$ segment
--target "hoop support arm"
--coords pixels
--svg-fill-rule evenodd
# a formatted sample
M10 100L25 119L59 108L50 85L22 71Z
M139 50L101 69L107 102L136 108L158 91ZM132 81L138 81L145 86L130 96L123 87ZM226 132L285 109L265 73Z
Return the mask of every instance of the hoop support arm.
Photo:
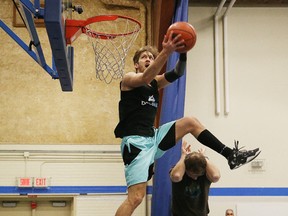
M74 41L82 34L82 30L81 30L84 25L85 27L85 21L87 20L72 20L66 19L65 24L65 36L66 42L67 44L71 44Z

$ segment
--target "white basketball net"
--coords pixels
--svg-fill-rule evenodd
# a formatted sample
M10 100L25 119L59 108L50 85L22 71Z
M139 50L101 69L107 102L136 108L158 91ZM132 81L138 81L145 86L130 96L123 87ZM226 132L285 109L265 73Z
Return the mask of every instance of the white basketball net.
M115 79L122 79L124 72L125 60L128 52L131 47L138 36L141 26L136 22L132 20L121 17L113 21L103 21L94 23L89 25L89 29L93 30L93 33L89 34L89 30L86 33L90 42L91 42L95 55L95 62L96 78L109 84ZM107 26L111 26L109 28L111 32L107 33L101 33L103 32L107 32Z

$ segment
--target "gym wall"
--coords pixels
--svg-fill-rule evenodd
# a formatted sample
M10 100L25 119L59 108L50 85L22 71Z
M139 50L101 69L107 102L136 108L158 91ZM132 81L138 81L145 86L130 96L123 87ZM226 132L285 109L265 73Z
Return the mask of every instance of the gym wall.
M0 99L1 103L1 130L0 143L5 144L67 144L71 145L78 144L118 144L119 140L115 139L113 131L118 121L118 102L120 97L119 88L120 80L115 80L109 84L96 79L95 64L95 56L92 45L87 36L83 34L72 44L74 48L74 92L62 92L59 80L53 80L47 72L43 69L15 42L1 29L0 33L2 58L0 59L1 89ZM149 20L149 3L144 4L140 1L126 1L122 0L116 1L106 0L96 1L92 0L80 1L74 0L73 5L81 4L84 11L81 15L76 12L72 14L73 19L82 20L98 15L116 14L129 16L140 21L143 27L137 39L131 48L126 59L125 71L135 71L132 58L136 50L147 42L149 35L145 32L150 29ZM13 27L13 2L9 0L3 0L0 9L1 20L7 24L28 46L31 39L25 27ZM41 45L48 65L52 66L51 50L45 27L37 27ZM22 20L18 17L17 22L21 24ZM106 29L109 31L109 24Z
M277 213L281 209L284 215L282 202L287 202L288 175L282 168L288 163L286 153L288 149L286 134L288 133L286 123L288 119L288 8L249 8L249 7L234 7L228 13L226 18L227 24L225 30L226 32L226 45L223 44L223 17L220 16L217 22L218 34L216 40L218 44L219 85L220 93L219 99L220 111L216 116L216 97L215 95L214 16L216 8L189 7L189 22L193 24L197 31L197 45L188 53L185 116L195 115L211 132L214 133L223 143L230 147L234 146L234 140L239 140L239 146L245 146L246 149L260 148L262 151L255 162L262 163L262 167L251 167L251 163L233 171L229 169L226 159L209 149L205 149L210 159L219 167L222 175L220 181L212 185L217 188L223 188L222 191L217 191L214 196L210 197L211 216L224 215L226 208L234 208L238 216L244 216L253 215L243 211L243 206L249 208L255 204L255 206L265 205L265 203L274 203L269 205L270 211L267 211L257 208L258 213L256 215L266 215L273 210ZM229 98L224 97L224 62L223 62L223 51L226 47ZM204 147L189 135L184 138L189 142L191 142L196 150L197 148ZM229 113L225 114L225 100L228 99ZM220 15L223 14L226 8L221 11ZM251 203L250 207L246 203Z

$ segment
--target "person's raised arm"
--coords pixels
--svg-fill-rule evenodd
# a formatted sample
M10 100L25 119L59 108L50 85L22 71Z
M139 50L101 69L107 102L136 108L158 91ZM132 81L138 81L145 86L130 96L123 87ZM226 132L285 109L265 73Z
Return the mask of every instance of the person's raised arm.
M129 88L133 88L138 87L145 84L150 84L150 83L160 72L162 68L167 61L168 58L171 54L173 52L178 48L184 46L183 44L184 40L180 40L181 36L180 34L178 35L174 38L172 38L172 32L171 34L167 36L165 35L162 45L163 49L162 50L156 58L143 72L144 73L138 73L131 72L124 75L122 82L123 87L126 86Z
M188 53L180 53L178 61L176 63L175 67L171 70L166 72L162 75L157 78L158 82L158 88L160 89L166 87L166 86L180 78L182 75L183 77L186 68L187 54Z
M206 159L207 164L206 169L206 175L209 180L214 183L218 181L219 180L221 176L220 171L217 166L210 161L204 154L206 149L202 148L198 150L199 152L200 153L204 155Z
M175 166L171 169L170 174L170 178L172 182L180 182L182 179L185 172L185 166L184 162L186 155L190 153L191 151L191 146L189 143L188 145L186 141L183 141L182 146L181 152L181 156L179 160Z

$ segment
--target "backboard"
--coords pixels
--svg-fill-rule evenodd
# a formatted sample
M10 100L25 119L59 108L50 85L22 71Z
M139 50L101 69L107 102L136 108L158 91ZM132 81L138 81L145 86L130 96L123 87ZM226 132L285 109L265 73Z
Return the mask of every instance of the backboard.
M44 20L51 47L54 62L55 66L53 65L57 71L59 76L61 87L63 91L73 91L73 62L74 50L72 46L67 46L65 40L65 20L69 18L70 20L72 17L72 13L73 9L72 0L50 0L45 2L45 8L44 6L45 13Z

